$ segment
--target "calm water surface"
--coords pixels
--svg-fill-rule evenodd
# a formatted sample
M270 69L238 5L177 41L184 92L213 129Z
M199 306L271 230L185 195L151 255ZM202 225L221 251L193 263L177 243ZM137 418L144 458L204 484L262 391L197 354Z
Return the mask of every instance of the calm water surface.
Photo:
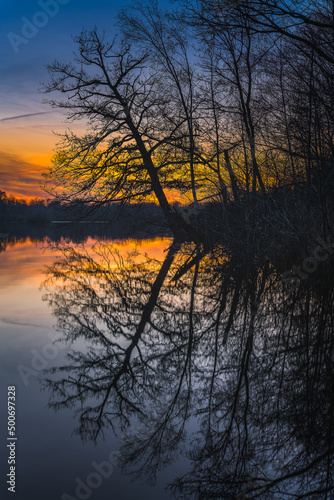
M181 499L282 499L297 498L332 499L334 494L334 291L332 274L313 274L308 280L288 281L282 277L283 270L268 262L253 262L220 246L208 249L188 243L179 244L168 238L133 240L86 239L84 244L58 239L57 246L52 240L34 241L27 239L8 242L0 252L1 392L5 401L7 385L17 386L17 499L92 499ZM6 448L1 447L2 470L6 470ZM7 427L3 412L2 429Z
M119 449L119 439L114 437L112 432L106 433L105 440L101 439L96 447L91 441L83 443L81 437L73 434L75 423L72 411L55 412L47 408L49 393L42 390L43 370L64 363L68 348L65 343L52 347L53 339L59 337L54 328L56 321L48 304L42 300L45 291L41 286L46 277L45 266L51 266L60 252L49 248L46 241L32 241L27 239L6 243L6 249L0 255L0 292L1 384L2 404L6 403L7 385L16 385L17 395L17 494L2 495L7 489L5 476L7 472L7 451L1 446L1 498L9 498L43 500L60 500L64 494L76 498L77 477L85 482L88 475L95 472L92 462L100 463L109 459L110 453ZM115 467L110 477L103 479L102 485L93 490L91 498L128 500L142 498L171 498L164 488L167 478L152 487L144 486L138 481L134 484ZM113 243L113 248L121 255L125 256L135 248L142 253L148 252L152 258L162 259L167 240L157 238L156 240L130 241L104 241L105 245ZM6 419L3 410L1 420L3 436L6 430ZM84 246L90 252L95 242L89 238ZM85 350L85 341L76 342L76 348ZM82 498L88 498L86 489L81 489Z

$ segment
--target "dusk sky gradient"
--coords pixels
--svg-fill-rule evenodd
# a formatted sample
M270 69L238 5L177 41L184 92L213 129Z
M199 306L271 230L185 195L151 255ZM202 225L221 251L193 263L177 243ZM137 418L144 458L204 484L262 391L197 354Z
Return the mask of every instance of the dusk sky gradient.
M71 37L78 35L83 28L91 29L95 26L111 35L116 31L117 14L120 8L129 4L129 0L119 0L115 2L104 0L50 0L51 3L57 2L52 16L45 13L41 16L36 13L44 12L41 3L46 4L48 0L0 0L1 14L0 43L0 99L1 103L0 114L0 189L17 197L47 197L39 187L42 180L41 173L47 170L54 147L59 139L53 132L60 133L70 126L65 120L64 114L41 102L46 97L38 91L42 83L48 80L48 74L45 66L56 58L65 62L71 61L75 46ZM26 20L44 25L32 31L30 26L26 27Z

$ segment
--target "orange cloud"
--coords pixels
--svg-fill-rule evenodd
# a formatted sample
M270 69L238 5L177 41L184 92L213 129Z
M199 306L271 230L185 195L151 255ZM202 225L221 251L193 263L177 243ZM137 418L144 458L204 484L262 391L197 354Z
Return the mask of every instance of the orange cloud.
M46 168L29 162L23 159L19 155L6 153L7 152L0 151L0 189L5 191L9 195L13 195L20 198L46 197L46 193L40 189L40 185L43 181L42 172L46 170Z

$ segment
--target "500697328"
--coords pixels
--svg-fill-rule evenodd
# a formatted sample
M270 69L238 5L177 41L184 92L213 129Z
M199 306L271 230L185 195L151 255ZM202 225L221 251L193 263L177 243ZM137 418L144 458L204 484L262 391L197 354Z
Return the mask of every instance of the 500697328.
M8 491L15 493L16 489L16 444L17 440L16 433L16 390L15 386L8 386L8 433L9 437L7 437L8 458L9 472L7 473L7 477Z

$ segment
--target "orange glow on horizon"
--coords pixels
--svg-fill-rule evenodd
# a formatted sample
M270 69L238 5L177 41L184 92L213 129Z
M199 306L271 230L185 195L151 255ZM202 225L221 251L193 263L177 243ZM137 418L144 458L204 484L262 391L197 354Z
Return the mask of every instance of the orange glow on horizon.
M51 196L40 187L46 182L42 174L47 172L57 144L61 141L61 137L54 134L62 134L68 126L64 122L64 115L58 112L51 112L37 117L33 116L24 118L7 117L0 120L0 190L5 191L8 196L13 196L17 199L22 199L28 202L34 198L47 199ZM190 200L175 189L165 190L166 197L170 203L188 204ZM75 133L82 134L87 130L84 123L70 125ZM157 203L156 197L152 194L146 201Z
M27 116L10 117L6 116L0 119L0 190L6 191L7 195L28 201L36 197L44 199L48 198L48 194L39 186L45 182L42 173L47 171L51 163L51 158L57 143L62 139L54 134L62 134L69 127L64 121L66 116L60 111L49 111L45 108L46 113L39 116ZM74 129L78 134L85 130L84 124L76 124ZM23 115L27 110L23 110L16 115Z

